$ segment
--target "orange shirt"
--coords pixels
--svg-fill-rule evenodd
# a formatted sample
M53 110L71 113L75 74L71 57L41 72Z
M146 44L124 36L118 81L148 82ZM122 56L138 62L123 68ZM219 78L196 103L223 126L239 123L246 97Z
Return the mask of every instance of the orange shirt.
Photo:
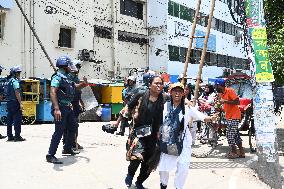
M226 119L241 119L241 111L239 109L238 105L230 104L226 103L225 102L223 107L226 114ZM235 92L234 89L225 87L225 91L224 92L221 96L222 99L227 100L231 100L229 101L235 100L239 98Z

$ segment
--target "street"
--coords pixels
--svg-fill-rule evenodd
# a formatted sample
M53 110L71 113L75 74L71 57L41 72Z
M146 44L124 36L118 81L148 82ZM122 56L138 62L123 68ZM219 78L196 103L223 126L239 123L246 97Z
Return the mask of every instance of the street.
M1 154L0 159L1 162L0 183L1 188L10 189L18 188L27 189L41 188L42 189L68 189L125 189L124 179L126 175L128 163L125 159L125 144L127 136L122 137L105 133L101 130L102 122L88 122L80 124L79 133L79 142L84 148L78 156L61 156L62 142L57 150L57 157L65 162L61 165L56 165L50 164L45 161L45 156L47 152L52 134L54 130L54 125L50 124L34 125L26 125L22 127L22 135L28 140L24 142L6 142L6 139L0 140L0 150ZM237 189L241 188L246 189L266 189L270 188L259 180L256 175L249 167L255 155L249 153L248 136L243 136L246 153L246 158L241 158L233 160L226 159L224 156L228 149L226 141L223 137L219 146L207 158L192 158L189 175L186 182L185 189ZM149 189L159 189L159 174L156 170L143 185ZM210 149L207 145L197 146L192 150L196 153L200 153ZM168 188L173 189L173 185L174 173L171 173L170 182ZM6 127L0 126L0 134L6 134Z

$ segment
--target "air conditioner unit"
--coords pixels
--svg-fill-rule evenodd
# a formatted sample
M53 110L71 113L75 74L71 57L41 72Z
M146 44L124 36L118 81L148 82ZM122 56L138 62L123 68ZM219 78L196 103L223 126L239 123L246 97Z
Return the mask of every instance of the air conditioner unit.
M90 50L90 51L86 49L81 49L83 50L79 50L78 56L78 60L79 59L82 61L89 61L93 59L94 59L94 51Z
M146 3L148 1L146 0L133 0L133 1L141 3Z

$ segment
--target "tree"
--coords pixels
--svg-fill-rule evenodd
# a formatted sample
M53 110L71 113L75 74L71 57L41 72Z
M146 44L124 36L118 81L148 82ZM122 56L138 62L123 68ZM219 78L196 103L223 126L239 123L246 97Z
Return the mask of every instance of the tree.
M276 82L276 84L280 85L284 85L284 71L283 73L284 67L284 13L283 15L284 5L283 0L265 0L264 3L265 13L265 17L267 24L268 43L271 62L272 63L273 71Z

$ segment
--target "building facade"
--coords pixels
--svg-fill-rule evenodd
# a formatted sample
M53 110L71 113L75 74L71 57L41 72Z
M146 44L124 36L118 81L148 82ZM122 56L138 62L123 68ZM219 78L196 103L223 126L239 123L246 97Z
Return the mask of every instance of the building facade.
M47 52L51 58L54 64L60 55L68 55L73 59L80 57L84 60L81 73L89 78L105 78L126 75L129 69L139 67L147 67L148 59L148 53L147 6L144 0L135 1L131 0L69 0L71 1L57 0L44 1L36 0L19 1L24 11L38 35ZM28 26L14 0L1 0L0 5L0 55L1 59L0 64L7 68L3 74L7 74L8 68L14 65L21 65L23 69L23 77L50 77L54 72Z
M196 7L196 0L167 0L163 1L155 0L148 2L149 22L149 36L150 68L157 71L160 70L167 72L171 75L171 81L176 81L179 74L183 73L185 58L187 49ZM228 0L216 0L214 15L208 43L206 56L203 70L202 79L206 80L209 78L221 76L226 72L232 72L236 70L248 70L249 66L244 49L244 44L242 38L242 28L234 22L230 14L228 6ZM208 23L208 17L210 10L210 1L202 1L195 34L195 38L193 42L189 67L186 75L191 78L196 78L197 73L204 42L204 38L206 31L206 27ZM156 7L160 7L158 10Z

